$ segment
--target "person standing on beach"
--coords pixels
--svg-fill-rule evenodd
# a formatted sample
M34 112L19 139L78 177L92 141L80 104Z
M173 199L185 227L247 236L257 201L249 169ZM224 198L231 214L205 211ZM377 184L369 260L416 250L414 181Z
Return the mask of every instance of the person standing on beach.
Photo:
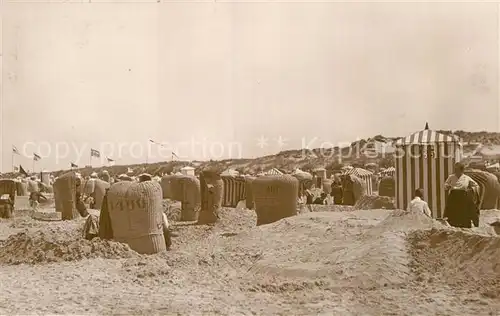
M343 189L341 184L339 181L335 180L332 185L331 194L334 200L334 204L337 205L341 205L343 201Z
M33 211L37 211L38 209L39 203L40 205L41 200L47 201L47 199L43 194L38 191L34 191L30 193L29 200L29 204Z
M478 206L474 203L473 198L474 192L480 186L471 178L464 174L465 165L461 163L456 163L454 174L450 175L444 184L444 188L447 193L447 197L444 215L450 225L456 227L471 228L471 221L477 228L479 225L479 211Z
M416 212L424 214L432 218L432 214L427 202L425 201L424 200L424 194L423 189L420 188L415 191L414 199L408 204L407 212Z

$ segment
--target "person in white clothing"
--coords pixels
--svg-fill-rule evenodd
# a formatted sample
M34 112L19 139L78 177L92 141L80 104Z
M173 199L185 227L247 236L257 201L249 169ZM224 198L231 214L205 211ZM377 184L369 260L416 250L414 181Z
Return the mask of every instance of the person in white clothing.
M169 250L171 249L172 241L172 234L167 216L164 212L163 214L163 219L162 223L164 236L166 245L166 249Z
M430 217L432 217L430 208L429 207L427 202L423 200L424 198L423 190L420 188L415 191L415 195L414 198L408 205L407 211L410 212L417 212L422 213Z
M444 185L445 191L458 190L467 191L468 189L475 188L479 186L477 182L470 177L464 173L465 166L461 163L456 163L454 167L454 173L449 176L446 181Z

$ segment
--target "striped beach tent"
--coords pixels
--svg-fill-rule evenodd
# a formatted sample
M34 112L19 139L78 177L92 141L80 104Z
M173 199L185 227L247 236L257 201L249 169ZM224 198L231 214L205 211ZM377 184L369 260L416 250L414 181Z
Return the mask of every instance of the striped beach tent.
M396 168L394 167L390 167L380 172L383 177L394 177L396 172Z
M463 153L463 149L459 138L454 135L448 135L436 132L428 129L428 124L425 129L398 140L395 144L396 148L395 158L396 170L396 208L405 210L416 189L421 187L424 191L424 198L428 203L434 218L441 218L443 214L445 206L445 198L444 183L449 175L453 172L455 162L461 161Z
M240 176L221 175L221 178L224 184L223 197L222 206L226 207L230 207L235 208L240 200L245 200L246 196L246 182L244 177Z
M373 194L373 174L371 171L361 168L351 168L353 169L349 169L344 172L345 175L349 175L351 174L356 176L360 178L366 183L367 192L368 196Z
M274 168L270 169L271 170L265 172L265 175L283 175L283 173L276 168Z

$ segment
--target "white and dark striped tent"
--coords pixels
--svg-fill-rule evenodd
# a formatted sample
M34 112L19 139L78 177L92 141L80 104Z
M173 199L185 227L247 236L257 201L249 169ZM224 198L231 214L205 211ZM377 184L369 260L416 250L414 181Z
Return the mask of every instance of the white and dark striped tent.
M283 175L283 173L277 169L275 168L273 168L265 172L265 175Z
M386 177L394 177L396 172L396 168L394 167L390 167L380 172L381 176Z
M363 169L364 168L353 168L348 170L347 170L342 174L346 175L350 175L351 174L356 176L360 178L366 183L367 192L368 196L373 194L373 174L371 171Z
M449 175L453 172L455 162L461 161L463 153L462 146L458 137L454 135L447 135L429 130L426 124L426 129L412 134L405 138L400 139L395 143L396 147L395 159L396 167L396 207L399 209L405 209L412 198L416 189L421 187L424 191L424 198L428 203L434 218L441 218L443 214L445 206L445 198L444 183Z
M245 200L246 197L245 178L240 176L221 175L221 179L223 180L224 185L222 206L226 207L230 207L235 208L240 200Z

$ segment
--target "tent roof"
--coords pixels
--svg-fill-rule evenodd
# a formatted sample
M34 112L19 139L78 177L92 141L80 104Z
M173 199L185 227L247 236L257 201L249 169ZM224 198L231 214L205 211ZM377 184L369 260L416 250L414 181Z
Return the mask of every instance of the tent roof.
M315 168L311 171L315 172L326 171L326 169L322 167L317 167L319 168Z
M396 141L395 145L398 146L414 144L420 145L421 144L444 143L453 143L453 142L457 143L461 141L460 138L454 135L448 135L434 131L430 130L421 130L423 131L416 132L404 138L402 138Z
M272 169L267 171L267 172L264 173L267 175L283 175L283 173L276 168L272 168Z
M370 176L374 174L370 171L360 168L353 168L345 172L345 174L352 174L358 176Z
M296 168L292 174L293 175L303 175L309 177L313 178L312 177L312 174L308 172L302 170L298 168L297 169Z

